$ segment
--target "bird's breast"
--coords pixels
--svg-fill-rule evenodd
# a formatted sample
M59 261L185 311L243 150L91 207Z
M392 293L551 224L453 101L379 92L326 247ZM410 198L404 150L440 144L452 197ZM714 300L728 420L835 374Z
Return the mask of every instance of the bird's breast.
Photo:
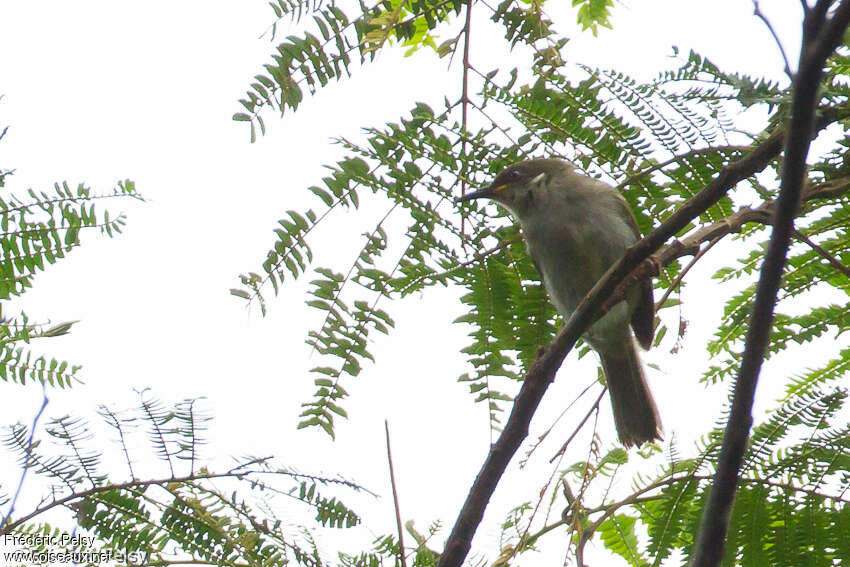
M550 214L531 222L521 222L528 251L539 271L550 298L560 313L567 319L582 300L613 263L619 259L634 238L632 234L626 235L627 225L617 226L619 220L603 217L570 218L572 212L561 211L561 216ZM628 325L629 309L623 302L595 324L588 335L592 344L601 346L609 337L618 339Z
M608 268L602 266L601 258L595 253L592 238L584 231L568 225L552 226L544 227L536 226L525 231L527 248L537 267L549 294L559 311L566 316L573 311L581 300Z

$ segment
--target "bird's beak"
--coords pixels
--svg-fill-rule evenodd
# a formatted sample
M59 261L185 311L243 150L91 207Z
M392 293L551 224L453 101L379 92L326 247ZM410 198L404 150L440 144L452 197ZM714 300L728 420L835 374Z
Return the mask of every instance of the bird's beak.
M480 198L488 198L493 196L498 191L505 188L505 185L497 186L491 185L484 188L455 198L455 204Z

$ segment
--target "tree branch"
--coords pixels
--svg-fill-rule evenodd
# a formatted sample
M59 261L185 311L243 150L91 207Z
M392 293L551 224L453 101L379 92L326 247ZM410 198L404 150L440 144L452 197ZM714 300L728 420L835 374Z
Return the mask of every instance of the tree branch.
M143 480L134 479L123 483L107 484L72 493L60 498L39 506L31 512L13 521L9 521L0 527L0 535L11 533L19 526L36 517L56 507L68 505L76 500L106 492L118 490L144 488L150 486L165 486L171 483L185 483L203 480L208 480L224 478L234 478L239 479L259 471L247 470L229 471L221 473L200 473L177 477L173 476L161 479ZM294 476L289 473L276 473L271 474L284 474L288 476Z
M762 267L743 355L713 484L704 510L692 563L692 567L716 567L724 557L727 531L738 480L738 475L748 441L752 420L752 407L759 374L768 343L773 322L774 308L800 202L806 170L806 159L815 125L815 112L825 59L837 46L850 20L850 0L843 0L823 28L806 25L791 106L791 115L786 137L780 191L773 220L773 230ZM821 0L815 10L827 4Z

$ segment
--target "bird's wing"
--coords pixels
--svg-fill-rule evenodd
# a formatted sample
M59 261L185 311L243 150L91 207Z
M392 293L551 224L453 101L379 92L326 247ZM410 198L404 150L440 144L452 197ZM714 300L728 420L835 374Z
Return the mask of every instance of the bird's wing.
M645 349L650 348L654 335L654 308L653 287L651 279L647 278L639 283L637 292L638 296L631 319L631 325L638 343ZM641 235L634 215L625 198L618 194L617 203L623 213L622 218L626 219L636 239L640 239Z
M622 213L621 218L626 220L636 239L640 239L642 236L633 212L625 198L618 192L617 193L616 205L620 208Z
M645 279L638 284L638 298L631 319L631 325L637 340L643 349L649 349L652 344L654 333L654 309L653 286L650 279Z

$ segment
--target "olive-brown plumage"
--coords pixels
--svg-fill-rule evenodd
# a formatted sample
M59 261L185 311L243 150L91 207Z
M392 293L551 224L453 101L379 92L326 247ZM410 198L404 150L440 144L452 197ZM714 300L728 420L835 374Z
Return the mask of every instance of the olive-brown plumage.
M507 167L487 188L462 196L458 201L488 197L506 208L520 223L529 253L553 302L567 320L592 287L640 236L633 214L624 198L613 188L597 180L576 173L566 161L553 159L532 159ZM659 438L661 428L657 410L646 381L629 326L643 348L649 348L653 338L654 305L652 283L646 280L630 291L627 297L592 325L583 337L599 355L608 386L619 439L626 446L637 445Z

